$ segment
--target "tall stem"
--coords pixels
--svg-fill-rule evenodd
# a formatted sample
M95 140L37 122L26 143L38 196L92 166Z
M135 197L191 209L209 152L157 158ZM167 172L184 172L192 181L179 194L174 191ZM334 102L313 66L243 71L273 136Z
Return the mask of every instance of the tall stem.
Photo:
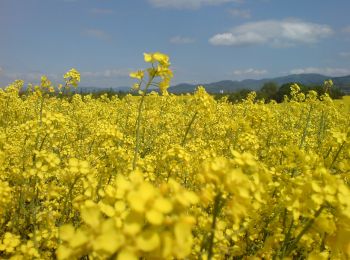
M302 149L303 146L307 135L307 133L309 126L311 118L311 114L313 107L311 104L307 117L307 121L302 135L301 141L299 147L299 149Z
M315 221L315 220L321 213L325 207L324 205L321 205L319 209L315 212L314 217L310 219L309 220L301 231L288 247L286 249L286 255L288 256L294 249L303 236L311 227Z
M191 127L195 120L198 114L198 112L195 112L195 113L192 118L186 129L186 131L181 144L183 146L185 145L187 137L191 128Z
M148 89L152 82L154 78L154 76L150 76L150 77L143 91L140 102L138 108L138 112L136 124L136 143L134 152L134 156L132 166L133 170L136 169L136 166L138 158L139 153L140 141L140 131L142 116L142 110L146 94Z
M221 206L221 192L219 192L216 196L215 198L213 212L213 216L212 220L211 231L208 244L208 260L211 260L213 255L213 249L214 243L215 233L217 218L219 214Z
M337 159L345 144L345 142L344 140L338 149L335 156L334 157L329 168L332 168Z

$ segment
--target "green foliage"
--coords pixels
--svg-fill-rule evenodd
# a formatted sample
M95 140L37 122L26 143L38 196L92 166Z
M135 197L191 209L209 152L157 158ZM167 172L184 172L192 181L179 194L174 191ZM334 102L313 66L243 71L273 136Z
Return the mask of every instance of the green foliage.
M266 82L258 93L258 99L263 99L267 101L269 101L273 99L275 99L276 94L278 90L278 85L274 82Z

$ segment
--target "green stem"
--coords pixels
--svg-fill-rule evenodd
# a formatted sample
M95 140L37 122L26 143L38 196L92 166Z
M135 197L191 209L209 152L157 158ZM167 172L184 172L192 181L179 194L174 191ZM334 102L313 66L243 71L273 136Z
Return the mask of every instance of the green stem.
M155 76L150 76L150 77L143 91L140 102L138 108L138 114L136 124L136 143L134 153L133 161L132 166L133 170L136 169L136 166L138 158L139 153L140 141L140 131L142 116L142 109L147 91L153 80Z
M299 147L300 150L303 146L306 138L307 132L307 131L309 127L311 116L311 112L313 108L313 106L311 105L308 113L306 125L304 129L303 133Z
M305 233L309 230L315 221L315 220L321 213L325 207L323 204L315 213L314 217L310 219L309 220L305 226L302 230L287 248L286 253L287 256L293 251L295 247L301 239Z
M325 242L327 234L328 233L324 233L322 237L322 240L320 246L320 252L324 251L325 249Z
M44 105L44 93L42 93L41 101L40 105L39 116L39 125L42 126L43 109Z
M183 146L185 145L187 137L191 128L191 127L195 120L198 114L198 112L195 112L195 113L192 118L190 122L187 127L186 131L181 144Z
M318 141L318 148L320 148L323 135L324 135L325 123L325 113L323 109L322 112L320 119L320 122L319 126L317 139Z
M285 255L286 250L288 247L288 243L290 242L291 232L292 229L294 224L294 219L292 219L286 235L285 234L285 238L281 248L281 254L280 259L283 259ZM287 217L286 214L285 217Z
M342 143L337 151L336 155L335 156L333 159L331 164L329 168L332 168L338 157L345 144L345 141L342 142L344 143Z
M221 196L222 195L220 191L216 196L214 201L213 216L212 220L211 231L208 243L208 260L211 260L213 255L213 249L215 233L217 218L219 214L220 210Z

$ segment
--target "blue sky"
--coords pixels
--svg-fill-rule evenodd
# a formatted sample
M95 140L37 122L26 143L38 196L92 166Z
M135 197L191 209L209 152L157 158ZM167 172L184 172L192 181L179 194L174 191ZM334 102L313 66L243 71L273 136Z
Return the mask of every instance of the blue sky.
M158 0L0 0L0 87L16 79L23 79L27 82L37 82L44 73L55 82L61 82L63 73L73 67L79 70L82 75L81 85L102 87L131 86L133 81L128 76L129 72L147 66L143 61L143 53L159 51L169 54L174 72L173 85L181 82L196 83L204 83L227 79L238 80L249 78L264 78L287 75L293 73L319 73L331 76L350 75L350 20L349 16L350 0Z

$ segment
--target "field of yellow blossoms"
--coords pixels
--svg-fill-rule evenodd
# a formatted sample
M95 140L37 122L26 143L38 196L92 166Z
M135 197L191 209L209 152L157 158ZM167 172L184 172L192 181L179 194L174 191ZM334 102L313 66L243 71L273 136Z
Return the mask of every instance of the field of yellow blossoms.
M141 95L109 98L105 95L95 99L90 95L63 95L79 83L80 75L74 68L64 76L65 85L54 87L46 77L42 77L40 85L23 89L24 81L16 81L0 91L0 259L116 259L121 260L148 259L350 259L350 119L349 107L332 101L327 94L319 98L313 90L304 96L296 84L291 87L291 97L280 104L256 100L254 92L250 93L247 99L235 104L229 103L225 98L217 101L200 86L194 94L179 96L166 93L172 76L168 57L160 53L144 54L149 68L130 74L136 81L134 88ZM331 82L325 82L325 88L331 87ZM148 92L153 88L162 93Z

